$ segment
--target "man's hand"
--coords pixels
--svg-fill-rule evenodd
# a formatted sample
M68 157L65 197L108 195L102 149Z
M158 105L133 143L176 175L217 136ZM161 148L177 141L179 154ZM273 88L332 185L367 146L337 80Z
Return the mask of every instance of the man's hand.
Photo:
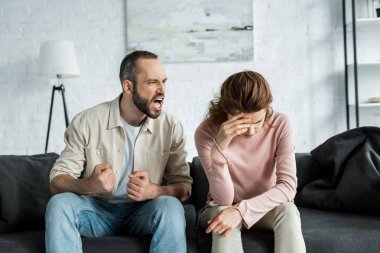
M225 237L243 221L242 217L239 211L233 207L229 207L225 209L212 219L213 220L208 221L209 226L206 230L206 233L214 232L218 234L220 236Z
M115 183L115 177L116 177L112 170L110 165L108 164L99 164L97 165L96 165L91 176L88 178L90 186L90 195L100 195L106 193L111 192Z
M151 183L149 179L149 176L147 171L139 171L132 173L129 177L129 182L127 186L127 196L131 199L135 201L143 201L156 198L159 196L160 186Z
M233 116L222 124L216 137L216 142L222 151L226 149L233 138L245 132L249 129L251 120L246 118L243 118L244 114L245 113L240 113L238 114Z

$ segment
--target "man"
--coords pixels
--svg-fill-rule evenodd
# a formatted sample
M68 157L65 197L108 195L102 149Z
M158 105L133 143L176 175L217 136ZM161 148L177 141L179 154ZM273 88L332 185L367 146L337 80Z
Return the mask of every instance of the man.
M165 83L167 79L164 68L155 54L145 51L135 51L125 57L120 66L120 79L123 91L115 100L98 105L78 114L72 121L65 133L65 141L66 145L59 158L54 165L50 174L50 188L54 195L48 203L46 214L46 249L48 253L57 252L83 252L80 236L91 237L99 237L121 233L138 236L152 234L151 252L186 252L185 224L184 211L180 202L189 199L192 180L189 174L189 168L186 161L185 138L181 124L171 116L161 110L165 96ZM168 182L164 187L161 184L163 178Z

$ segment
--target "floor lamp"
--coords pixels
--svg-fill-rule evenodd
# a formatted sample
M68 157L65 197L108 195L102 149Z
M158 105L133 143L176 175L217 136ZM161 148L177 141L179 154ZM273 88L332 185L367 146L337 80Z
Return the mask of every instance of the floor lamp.
M80 74L75 53L74 44L70 41L48 41L41 43L39 58L39 73L42 75L55 76L58 81L57 86L53 85L50 107L47 134L45 146L45 153L47 153L48 147L49 138L52 115L54 102L54 96L56 91L60 92L62 96L63 105L65 121L67 127L69 123L65 98L65 88L63 84L63 78L70 78L79 77Z

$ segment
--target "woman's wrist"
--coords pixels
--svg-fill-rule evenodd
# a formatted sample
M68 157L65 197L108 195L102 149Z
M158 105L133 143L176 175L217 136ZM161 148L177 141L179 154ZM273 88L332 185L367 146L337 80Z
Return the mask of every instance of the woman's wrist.
M219 135L215 138L215 142L218 147L219 150L223 151L227 148L228 144L227 140L225 138L221 137Z

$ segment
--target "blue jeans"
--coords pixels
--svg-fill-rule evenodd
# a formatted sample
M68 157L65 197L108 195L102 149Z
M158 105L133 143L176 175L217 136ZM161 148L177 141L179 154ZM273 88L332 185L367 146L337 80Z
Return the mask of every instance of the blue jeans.
M76 253L82 252L82 245L81 236L88 237L99 237L120 234L137 236L141 236L149 234L153 235L150 247L150 252L154 253L173 252L179 253L186 252L185 219L183 206L177 198L169 196L162 196L154 200L121 204L113 204L94 199L86 196L82 196L72 193L63 193L53 196L50 200L47 206L46 215L46 230L45 237L47 253L64 252Z

